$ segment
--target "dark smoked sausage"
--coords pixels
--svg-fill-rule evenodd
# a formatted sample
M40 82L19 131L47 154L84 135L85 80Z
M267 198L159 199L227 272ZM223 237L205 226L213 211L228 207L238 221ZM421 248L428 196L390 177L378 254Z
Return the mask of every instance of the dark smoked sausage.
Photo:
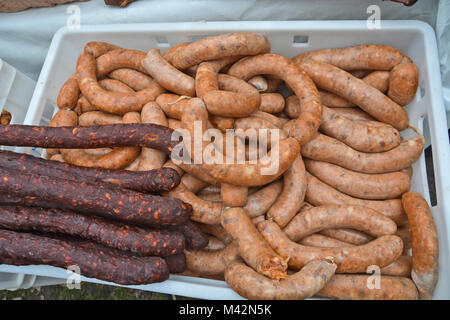
M149 255L164 256L183 253L184 247L184 238L181 233L174 231L146 229L106 220L100 217L83 215L73 211L57 209L46 209L34 207L8 206L2 206L0 209L0 228L15 230L40 231L67 234L98 242L111 247L132 252L136 254L145 256Z
M199 250L204 248L208 245L209 239L207 235L196 225L190 220L182 224L175 226L168 227L169 230L174 230L179 232L183 234L185 239L185 245L187 249L195 250Z
M55 239L44 236L27 233L22 233L6 230L0 230L0 263L5 262L16 265L44 264L64 268L75 265L80 268L81 275L92 278L113 282L124 285L130 285L145 284L164 281L169 277L169 270L166 262L160 257L137 257L126 254L119 250L104 248L92 242L81 243L77 241Z
M141 123L137 124L117 124L93 126L57 127L41 126L19 125L4 125L0 126L0 145L52 148L85 149L108 147L138 146L156 149L164 152L170 154L173 148L178 142L171 140L173 130L164 126L148 123Z
M187 266L186 260L186 256L182 253L178 254L177 254L164 257L164 259L167 264L170 273L181 273L185 271Z
M25 154L21 154L7 151L0 151L0 167L13 172L22 173L31 173L81 182L95 182L99 181L111 183L125 188L141 192L157 193L171 190L179 184L180 178L177 172L170 168L163 168L152 170L135 172L127 170L118 170L82 167L56 161L47 160Z
M26 198L30 205L75 210L81 212L99 215L143 226L166 225L176 225L187 221L192 210L191 206L177 199L163 197L140 193L130 190L120 188L107 183L99 182L95 184L83 182L78 182L33 174L24 174L18 175L0 168L0 193L22 198Z

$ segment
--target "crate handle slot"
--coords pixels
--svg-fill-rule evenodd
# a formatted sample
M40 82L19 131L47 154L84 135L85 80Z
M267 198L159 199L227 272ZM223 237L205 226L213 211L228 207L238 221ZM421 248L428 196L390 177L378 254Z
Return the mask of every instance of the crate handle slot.
M159 36L155 38L157 46L160 47L166 48L170 47L170 45L166 37Z
M293 39L292 44L294 47L304 47L309 45L309 36L303 35L294 35Z

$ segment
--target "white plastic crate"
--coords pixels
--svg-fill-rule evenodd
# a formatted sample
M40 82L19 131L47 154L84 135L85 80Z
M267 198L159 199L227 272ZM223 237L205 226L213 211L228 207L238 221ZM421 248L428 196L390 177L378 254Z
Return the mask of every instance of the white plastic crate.
M437 203L432 209L438 232L440 248L440 275L434 298L439 299L450 299L450 284L448 272L450 268L449 241L450 198L444 197L450 193L450 172L446 167L450 162L450 154L442 92L437 49L434 32L430 26L420 21L381 21L381 29L368 29L365 21L259 21L255 22L221 22L165 23L83 26L77 30L61 29L55 34L49 50L25 120L25 124L47 124L51 115L55 109L58 91L67 78L75 71L76 59L88 41L106 41L130 49L146 50L157 47L164 51L169 47L182 42L191 41L207 36L240 31L249 31L265 35L271 42L272 52L291 57L306 51L323 48L342 47L359 44L370 43L390 45L398 48L414 60L419 70L419 90L413 102L405 108L409 112L411 125L423 130L424 119L427 119L430 130L430 139L433 146L433 158ZM173 275L163 283L130 287L145 290L209 299L240 299L241 297L230 289L225 282L185 276ZM0 271L24 273L57 278L67 278L68 274L64 269L44 265L34 266L18 266L0 265ZM430 202L424 155L413 166L412 190L420 192ZM101 283L108 283L100 280L82 277L82 281ZM403 136L407 137L412 132L405 132Z
M0 113L4 110L10 112L12 116L11 123L18 124L22 124L25 118L28 108L35 86L35 81L34 81L22 73L18 71L12 66L7 63L0 58ZM0 150L3 149L13 150L16 148L12 147L0 146Z

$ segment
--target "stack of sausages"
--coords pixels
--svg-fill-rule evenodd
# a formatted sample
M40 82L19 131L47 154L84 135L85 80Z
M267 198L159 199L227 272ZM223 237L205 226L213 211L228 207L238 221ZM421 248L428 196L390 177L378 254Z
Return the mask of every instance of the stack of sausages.
M438 274L438 245L435 226L427 203L420 194L410 191L412 165L422 154L425 140L417 129L409 126L408 113L402 108L413 100L417 89L418 71L413 61L396 48L380 45L367 45L307 52L292 59L273 53L267 38L256 34L244 32L209 37L190 43L180 43L161 54L158 48L145 52L123 49L105 42L89 42L78 59L76 71L61 88L57 101L59 109L48 127L6 126L0 129L0 144L45 147L51 162L67 175L66 180L79 181L78 186L90 185L92 178L103 181L97 190L91 189L78 197L60 195L73 194L75 186L64 182L62 192L21 194L14 181L3 191L7 203L92 212L126 223L149 226L160 225L161 231L184 234L187 270L182 274L224 280L241 296L252 299L302 299L314 296L338 299L427 299L432 297ZM121 211L136 180L123 178L128 174L142 175L172 167L181 177L181 182L165 190L159 188L166 200L149 200L154 209L148 213L135 206L133 213ZM183 162L173 152L179 144L171 132L179 129L193 137L214 135L213 141L200 140L201 152L185 142ZM32 169L46 178L29 177L30 184L51 185L55 175ZM406 129L416 131L417 137L405 139L399 133ZM270 131L270 138L246 134L250 128L259 133ZM90 192L102 199L101 205L92 207ZM112 184L119 185L123 193L105 192ZM143 253L137 248L127 247L121 242L120 250ZM66 167L80 166L76 178ZM264 153L250 148L254 144L267 147ZM374 288L369 284L378 274L379 280ZM171 202L180 199L178 212ZM136 191L149 192L142 183ZM208 151L212 161L206 161L204 150ZM134 205L148 201L137 197ZM164 184L165 178L158 178L156 185ZM90 169L108 173L91 174ZM102 243L110 246L113 237Z

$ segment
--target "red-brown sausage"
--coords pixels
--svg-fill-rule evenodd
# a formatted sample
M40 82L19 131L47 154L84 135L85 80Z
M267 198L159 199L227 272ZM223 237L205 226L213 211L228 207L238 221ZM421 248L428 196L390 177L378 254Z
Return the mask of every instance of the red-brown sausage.
M411 276L418 289L421 299L431 299L438 280L438 267L439 249L437 233L432 214L429 206L425 199L417 192L407 192L402 197L402 202L408 217L408 222L411 229L412 241L412 252L413 260Z
M296 138L301 145L307 143L317 132L321 121L322 107L320 96L316 87L310 78L290 60L282 56L274 54L264 54L240 60L231 67L228 73L241 79L247 80L256 75L265 74L272 75L280 78L290 87L301 102L301 112L299 116L296 120L292 130L292 136Z
M332 163L351 170L366 173L382 173L398 171L408 167L418 159L422 153L425 141L424 137L420 136L404 140L396 147L388 151L379 153L366 153L357 151L336 139L320 134L307 144L303 146L301 151L303 156L310 159Z
M327 184L341 192L354 197L363 199L380 200L397 198L409 190L411 185L410 178L407 174L400 171L381 174L365 174L349 170L339 166L330 163L305 159L305 165L308 171L316 177Z
M305 200L315 206L331 204L345 204L368 207L385 215L395 221L398 225L402 225L406 223L406 216L401 203L401 199L377 200L365 200L351 197L340 192L326 184L307 172L307 189L305 197Z
M221 216L221 223L225 230L238 242L240 255L246 262L248 264L259 273L276 280L287 278L287 261L283 259L274 252L261 236L244 209L240 208L230 208L223 212Z
M376 119L382 122L388 123L398 130L403 130L407 128L409 120L408 113L399 105L386 96L380 91L348 73L332 65L309 60L299 65L312 79L319 88L326 90L339 95L356 104Z
M225 269L225 279L228 285L241 296L248 299L267 300L296 300L305 299L312 296L322 289L327 282L332 278L336 269L336 264L326 260L318 260L310 262L298 272L280 281L269 279L256 272L241 262L233 262Z
M76 77L76 75L72 75L63 85L60 90L57 99L57 105L59 109L73 109L76 105L79 97L80 91Z
M285 259L289 259L289 267L293 269L300 269L310 261L329 257L333 257L338 267L336 272L343 273L364 273L369 266L376 265L381 268L390 264L396 260L401 255L403 248L403 244L401 239L394 235L388 235L382 236L364 245L338 248L319 248L302 246L290 240L279 227L276 223L267 220L259 223L257 226L263 237L278 254Z
M363 152L381 152L388 151L398 146L401 142L400 133L392 126L380 122L370 121L359 121L351 120L332 111L334 110L324 107L322 122L319 130L325 134L339 140L354 149Z
M160 50L156 48L148 51L146 56L141 63L145 70L164 88L177 94L189 96L195 96L195 80L191 77L180 71L175 68L160 55Z
M408 278L401 277L381 276L380 279L380 288L371 288L367 285L371 279L369 275L334 275L321 291L319 291L315 296L333 299L352 300L418 300L418 292L413 282Z
M77 63L77 78L80 89L84 96L88 99L90 103L98 109L109 113L122 114L132 111L140 111L145 103L155 100L155 98L164 92L164 90L157 82L153 82L152 86L132 94L126 94L104 90L97 81L96 67L98 67L95 60L90 54L83 53L79 57ZM105 73L109 73L111 70L107 69ZM105 57L106 55L100 56Z
M241 56L254 55L271 51L270 50L270 43L265 37L255 34L247 32L241 33L233 33L205 38L190 44L178 48L173 55L171 63L178 69L184 69L198 64L203 61L214 60L231 56Z
M267 219L271 219L277 223L281 227L286 226L296 214L299 210L304 200L306 191L307 183L305 167L301 155L297 155L297 156L290 168L284 173L283 186L283 190L278 198L267 213Z
M368 208L358 206L336 205L328 205L324 206L318 206L302 212L295 216L287 225L283 230L290 239L296 242L307 236L328 228L349 228L363 231L375 237L394 234L397 229L395 222L382 214Z

